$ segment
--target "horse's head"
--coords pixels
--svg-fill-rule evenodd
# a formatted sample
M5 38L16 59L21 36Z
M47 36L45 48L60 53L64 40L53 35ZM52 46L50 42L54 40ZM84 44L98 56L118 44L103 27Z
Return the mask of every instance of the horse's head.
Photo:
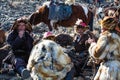
M31 14L33 15L30 15L28 21L29 19L29 21L32 25L36 25L40 23L40 22L44 22L45 20L45 18L46 20L48 15L45 14L48 14L47 6L43 5L45 6L40 6L40 8L35 12Z

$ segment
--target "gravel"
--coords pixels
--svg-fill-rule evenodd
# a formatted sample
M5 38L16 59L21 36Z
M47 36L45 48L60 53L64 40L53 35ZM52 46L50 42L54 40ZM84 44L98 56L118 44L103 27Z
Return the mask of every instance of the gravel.
M45 0L41 1L37 0L32 1L26 0L0 0L0 20L1 26L0 27L4 29L5 30L9 30L9 29L16 19L17 19L23 16L29 16L32 12L36 11L37 8L40 4L41 6L41 3Z

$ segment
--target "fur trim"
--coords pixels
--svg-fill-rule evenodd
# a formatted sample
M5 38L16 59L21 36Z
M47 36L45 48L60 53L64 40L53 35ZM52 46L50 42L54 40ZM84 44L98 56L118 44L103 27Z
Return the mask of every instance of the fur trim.
M93 56L95 58L97 58L100 59L98 58L102 59L106 56L103 54L102 53L104 50L107 44L107 37L105 36L100 36L100 37L97 42L95 45L95 43L91 44L90 49L89 47L89 51L92 57ZM94 47L93 48L93 46L94 46Z
M101 25L103 29L114 30L117 25L118 22L113 18L111 17L106 17L101 21Z
M104 59L106 56L107 58L111 56L110 55L109 53L114 51L113 55L114 54L116 56L118 56L120 52L120 47L119 49L120 45L119 47L120 41L120 36L115 33L105 32L101 34L98 40L96 46L95 44L93 45L92 43L89 49L90 55L91 55L95 58L102 59Z
M118 61L109 61L111 62L101 63L101 64L95 77L94 80L120 80L120 75L119 77L120 69L120 62Z
M32 26L28 21L27 19L19 18L21 19L16 20L13 25L11 29L12 30L17 30L18 26L18 24L22 22L25 23L25 27L27 31L31 32L32 30Z

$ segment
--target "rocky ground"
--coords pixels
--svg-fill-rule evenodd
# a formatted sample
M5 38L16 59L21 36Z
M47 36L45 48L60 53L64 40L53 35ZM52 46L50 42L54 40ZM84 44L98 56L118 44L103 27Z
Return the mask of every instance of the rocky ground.
M33 11L34 13L38 8L45 0L0 0L0 22L1 26L0 27L6 31L8 31L12 25L15 20L23 16L25 16L29 17L30 13L31 15Z

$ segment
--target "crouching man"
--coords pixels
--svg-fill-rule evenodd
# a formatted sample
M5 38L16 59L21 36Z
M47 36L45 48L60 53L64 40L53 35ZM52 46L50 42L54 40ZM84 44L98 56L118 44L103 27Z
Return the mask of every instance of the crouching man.
M101 23L102 32L97 42L98 43L93 42L93 40L89 40L90 43L91 41L91 45L89 49L90 55L94 57L96 59L100 59L104 61L101 64L95 77L94 80L120 80L120 45L119 47L120 41L120 36L118 32L117 30L116 32L116 28L119 26L117 26L117 22L114 18L110 17L105 17Z

